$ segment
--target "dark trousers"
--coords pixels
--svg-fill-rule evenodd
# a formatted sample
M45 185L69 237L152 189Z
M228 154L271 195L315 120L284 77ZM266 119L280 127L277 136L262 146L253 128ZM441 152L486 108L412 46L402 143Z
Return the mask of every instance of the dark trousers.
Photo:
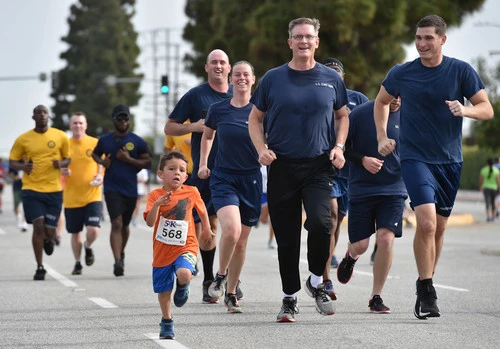
M307 246L307 257L310 272L319 276L323 274L329 254L330 236L330 196L332 189L332 183L336 173L326 153L318 157L310 159L288 159L280 157L269 166L267 195L270 216L278 247L279 266L284 294L292 294L300 290L301 286L299 268L302 220L302 204L306 213L306 220L303 227L308 231Z

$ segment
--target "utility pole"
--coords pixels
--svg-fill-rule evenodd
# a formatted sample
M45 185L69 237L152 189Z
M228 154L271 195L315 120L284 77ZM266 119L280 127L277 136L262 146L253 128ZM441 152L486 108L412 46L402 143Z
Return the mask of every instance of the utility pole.
M157 135L158 112L158 94L157 90L158 88L157 84L153 84L153 135L155 139ZM157 71L158 60L157 57L157 47L156 42L157 30L154 30L151 32L152 36L152 44L153 66L153 78L156 82L156 77L158 76Z

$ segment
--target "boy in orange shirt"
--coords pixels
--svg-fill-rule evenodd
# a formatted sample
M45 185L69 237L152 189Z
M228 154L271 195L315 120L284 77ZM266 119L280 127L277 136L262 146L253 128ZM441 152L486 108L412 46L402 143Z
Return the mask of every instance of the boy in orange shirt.
M158 298L163 317L160 323L160 339L174 339L174 329L171 311L171 296L175 278L177 277L176 288L173 298L176 306L181 307L186 303L189 293L189 284L195 268L199 246L196 235L192 213L193 207L198 212L203 228L202 239L209 241L215 237L210 227L209 218L203 201L197 188L183 184L188 177L187 173L188 159L181 153L174 151L161 157L157 176L162 180L163 186L149 193L144 217L148 226L154 227L153 242L153 268L152 277L154 292L158 294Z

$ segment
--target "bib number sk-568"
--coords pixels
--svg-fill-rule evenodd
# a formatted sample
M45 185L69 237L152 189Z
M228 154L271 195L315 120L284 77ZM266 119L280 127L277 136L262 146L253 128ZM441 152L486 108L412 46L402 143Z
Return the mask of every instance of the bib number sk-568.
M171 245L184 246L186 243L188 231L188 222L183 220L175 220L165 219L164 217L160 217L160 219L156 233L156 240L166 244Z

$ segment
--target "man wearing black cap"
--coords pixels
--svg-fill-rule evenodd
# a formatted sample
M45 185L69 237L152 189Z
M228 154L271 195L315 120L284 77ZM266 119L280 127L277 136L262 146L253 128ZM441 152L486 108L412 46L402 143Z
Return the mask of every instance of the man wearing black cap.
M111 235L110 239L112 251L115 259L114 268L114 276L124 276L124 252L130 233L129 226L137 199L137 172L144 168L150 169L152 163L151 156L146 142L140 137L132 132L128 131L130 124L130 111L127 105L119 104L112 110L113 123L116 130L100 137L93 153L94 160L106 168L104 179L104 195L111 222Z
M324 271L323 278L326 290L332 299L336 300L336 297L330 277L330 266L335 268L339 265L335 255L335 247L339 236L341 224L347 213L348 207L347 179L348 175L348 166L345 166L337 171L337 176L334 180L330 203L331 211L331 229L330 256ZM365 95L357 91L346 89L348 102L347 107L350 112L357 106L370 100ZM322 63L326 66L338 72L343 81L345 72L342 62L335 58L328 58Z

